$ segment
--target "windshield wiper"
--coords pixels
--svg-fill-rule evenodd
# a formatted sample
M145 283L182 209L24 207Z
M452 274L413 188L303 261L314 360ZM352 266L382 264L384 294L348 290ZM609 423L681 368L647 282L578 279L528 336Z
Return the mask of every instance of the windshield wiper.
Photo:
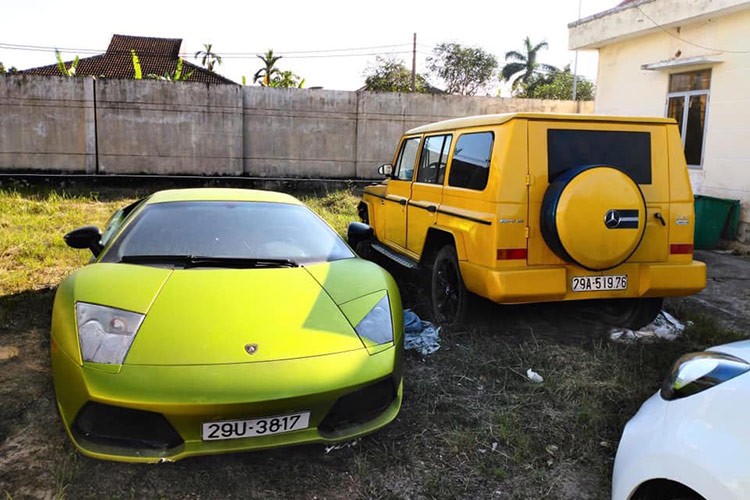
M298 263L290 259L262 258L228 257L202 256L184 255L125 255L121 257L120 262L136 264L154 264L177 265L185 268L200 267L247 268L297 267L299 267Z
M299 264L290 259L262 258L226 257L196 256L192 256L185 266L185 268L196 267L218 267L241 268L258 268L281 267L299 267Z
M137 255L122 255L119 262L123 263L142 264L152 264L179 265L183 266L189 263L191 256L189 255Z

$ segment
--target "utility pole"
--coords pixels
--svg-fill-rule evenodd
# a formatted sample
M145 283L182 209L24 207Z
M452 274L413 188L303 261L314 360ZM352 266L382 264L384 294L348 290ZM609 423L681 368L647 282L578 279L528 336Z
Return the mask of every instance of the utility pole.
M578 54L578 50L575 51L574 68L573 73L572 96L572 100L576 102L577 94L577 78L578 80L577 72ZM581 0L579 0L578 19L580 22L581 14Z
M416 92L416 45L417 35L415 32L413 35L413 51L412 64L411 87L411 92L414 93Z

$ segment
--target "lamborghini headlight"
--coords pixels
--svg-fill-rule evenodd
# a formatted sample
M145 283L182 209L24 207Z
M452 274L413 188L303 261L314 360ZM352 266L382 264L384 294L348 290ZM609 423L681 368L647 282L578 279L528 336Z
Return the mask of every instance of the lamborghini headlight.
M145 316L140 314L109 307L80 302L75 305L79 340L83 361L110 364L122 364L128 352L136 334Z
M661 387L661 397L669 401L690 396L715 386L750 371L750 364L736 357L716 352L707 351L684 355L676 361Z
M376 344L381 344L393 341L393 327L390 303L387 292L383 297L355 327L356 333L360 336L368 339Z

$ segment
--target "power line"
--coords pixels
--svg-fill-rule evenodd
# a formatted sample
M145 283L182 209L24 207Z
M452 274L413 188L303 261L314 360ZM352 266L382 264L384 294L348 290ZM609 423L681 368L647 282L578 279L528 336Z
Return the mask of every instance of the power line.
M283 57L291 59L330 57L350 57L380 55L385 53L402 54L412 52L407 49L410 45L409 43L387 45L333 49L307 50L277 52ZM36 52L49 52L56 51L74 53L86 55L93 54L102 54L106 51L93 49L15 44L0 42L0 49ZM228 52L219 54L222 58L233 59L254 58L258 55L265 53L265 51L251 52ZM405 49L400 51L360 52L401 47ZM181 57L192 57L193 53L181 52ZM150 55L140 53L138 55Z
M743 54L750 53L750 50L734 50L715 48L702 45L686 39L674 33L656 21L643 11L637 3L635 7L649 20L657 27L672 37L683 42L696 47L716 52L732 53L737 54Z

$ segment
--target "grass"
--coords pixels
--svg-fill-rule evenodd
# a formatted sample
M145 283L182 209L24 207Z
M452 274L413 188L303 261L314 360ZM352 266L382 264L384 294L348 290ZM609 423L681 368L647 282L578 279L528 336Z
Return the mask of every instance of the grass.
M613 457L624 423L655 390L672 362L681 354L738 338L736 334L719 327L708 317L682 306L679 301L669 303L673 314L693 322L682 338L672 342L621 344L609 342L606 330L570 304L501 307L479 303L471 326L441 331L442 348L426 359L409 353L406 362L404 405L398 420L382 431L359 441L356 446L326 453L321 445L191 459L158 467L95 461L78 455L67 440L55 410L48 365L48 327L54 286L70 271L86 263L87 252L67 249L61 239L66 231L86 223L102 226L111 212L143 194L144 190L68 188L15 185L0 187L0 347L17 347L21 355L0 365L0 492L9 496L128 497L384 498L608 498ZM343 234L348 222L355 219L357 197L346 190L317 196L308 194L300 197ZM428 317L427 297L417 277L391 268L400 285L405 305ZM524 374L530 367L544 376L543 384L532 384Z

